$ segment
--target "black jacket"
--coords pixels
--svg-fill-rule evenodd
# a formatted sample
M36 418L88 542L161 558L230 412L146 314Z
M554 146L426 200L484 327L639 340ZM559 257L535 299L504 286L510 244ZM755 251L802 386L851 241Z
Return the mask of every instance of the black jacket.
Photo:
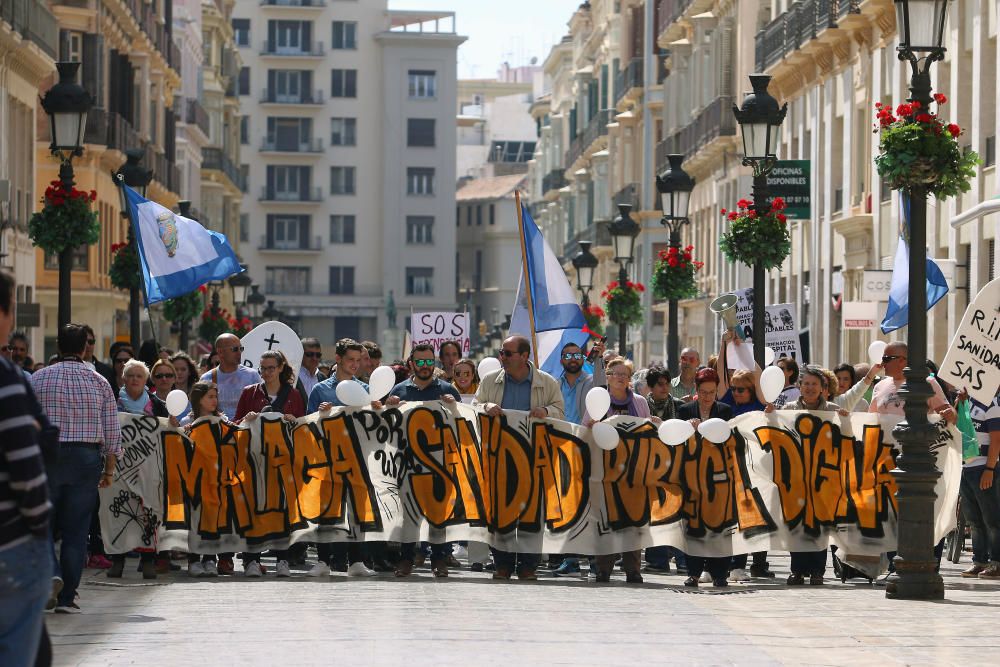
M678 411L678 418L686 420L693 419L701 419L701 414L697 400L683 404ZM733 418L732 409L727 405L716 400L713 404L710 413L710 418L719 418L727 421Z

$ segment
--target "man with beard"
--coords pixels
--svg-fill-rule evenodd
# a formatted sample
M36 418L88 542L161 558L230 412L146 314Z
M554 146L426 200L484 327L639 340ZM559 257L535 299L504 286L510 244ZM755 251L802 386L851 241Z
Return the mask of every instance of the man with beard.
M420 344L413 347L408 364L412 374L411 378L398 384L392 389L386 402L386 406L396 406L405 401L429 401L440 400L448 405L462 400L456 388L435 375L435 362L433 345ZM435 577L448 577L449 543L431 543L432 570ZM406 542L401 544L401 558L394 573L398 577L408 577L412 572L416 551L416 542Z

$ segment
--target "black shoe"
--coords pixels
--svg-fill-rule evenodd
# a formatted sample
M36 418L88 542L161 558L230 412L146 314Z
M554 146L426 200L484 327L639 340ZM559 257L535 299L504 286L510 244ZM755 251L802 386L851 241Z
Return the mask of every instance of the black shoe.
M690 576L685 580L683 585L686 587L697 588L699 585L699 577Z
M801 586L805 583L803 575L794 573L790 574L786 582L787 586Z
M726 578L719 579L713 579L713 586L717 588L721 588L728 587L728 582Z
M111 578L122 578L124 565L125 564L124 557L122 557L112 561L112 566L106 571L106 577Z
M156 561L149 560L141 563L141 568L143 579L152 580L157 579Z
M670 569L669 564L663 565L658 565L647 563L644 569L647 573L664 574L670 574Z
M823 585L824 581L823 575L811 575L809 581L810 585L816 586L817 585Z
M768 569L768 563L763 563L761 564L753 564L750 566L749 573L752 578L774 578L775 574Z
M626 574L626 583L631 584L643 584L643 579L642 575L638 572L630 572Z
M475 572L483 572L484 570L484 565L481 563L473 563L470 567L470 571Z
M598 583L605 583L610 582L611 576L610 572L602 572L598 571L594 580Z

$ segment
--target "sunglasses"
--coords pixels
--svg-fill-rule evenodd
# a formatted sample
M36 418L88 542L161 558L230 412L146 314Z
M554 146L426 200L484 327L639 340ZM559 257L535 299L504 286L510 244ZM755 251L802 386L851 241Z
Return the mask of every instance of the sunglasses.
M266 366L262 365L258 368L261 372L268 371L272 371L277 370L278 366L276 365L270 365Z
M882 360L882 364L885 364L894 360L899 359L906 359L905 355L883 355Z
M242 346L234 346L230 348L223 348L224 350L227 349L233 352L243 352L245 348Z
M322 352L318 352L306 351L308 352L304 352L304 357L310 358L321 359L322 357Z
M733 393L739 393L748 392L751 390L750 389L746 387L732 386L731 389Z
M132 358L130 357L126 358L118 358L114 359L114 363L117 364L123 364L130 360Z
M508 358L515 355L515 354L519 354L519 352L507 350L505 349L501 349L498 354L504 358Z
M88 338L87 341L87 345L88 345L92 346L96 344L96 341L97 340Z
M433 367L435 364L435 360L431 359L414 359L413 362L416 367Z
M173 379L175 378L175 374L162 373L158 373L153 376L153 378L158 380L163 379Z
M582 353L564 353L561 357L565 360L581 360L585 358L585 355Z

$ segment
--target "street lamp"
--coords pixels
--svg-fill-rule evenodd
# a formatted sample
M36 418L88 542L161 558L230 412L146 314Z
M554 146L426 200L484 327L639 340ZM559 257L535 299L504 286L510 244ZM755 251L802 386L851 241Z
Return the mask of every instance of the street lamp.
M277 320L279 316L281 311L276 308L274 300L267 300L267 306L263 312L263 317L267 320Z
M905 381L899 392L903 398L905 418L893 430L893 435L901 444L901 454L892 473L897 482L898 530L895 569L886 586L886 597L899 599L942 599L944 595L943 579L936 571L936 560L933 556L935 483L939 475L930 446L938 431L927 420L927 401L933 393L927 379L926 355L927 349L926 250L926 220L927 190L925 185L914 185L907 188L910 201L909 276L908 296L910 317L907 328L908 366L904 369ZM911 67L910 101L920 103L923 109L929 109L932 101L930 65L944 57L943 38L948 6L948 0L895 0L900 40L897 50L899 59L909 62Z
M252 317L256 320L261 316L261 308L266 302L266 298L264 294L259 291L259 284L251 284L251 293L248 295L246 300Z
M137 190L141 196L145 199L148 186L154 176L152 170L142 167L140 163L144 155L144 151L140 149L129 149L125 151L126 161L114 175L123 181L125 185ZM129 287L129 321L130 341L133 348L137 350L141 343L140 300L139 287ZM132 224L128 224L127 233L127 241L129 245L129 251L138 256L138 250ZM120 188L122 217L128 218L128 206L124 188Z
M777 161L776 153L781 125L787 111L787 104L779 106L778 102L767 90L771 77L763 74L753 74L749 76L753 91L744 98L742 107L733 106L733 111L741 132L744 149L743 165L753 167L753 206L758 216L764 216L770 209L769 193L767 186L767 177ZM753 285L754 295L752 315L753 347L755 361L760 367L764 366L765 335L764 316L766 306L765 289L765 276L763 264L758 261L753 264Z
M656 178L656 185L661 197L663 215L661 222L669 231L669 246L679 250L681 246L681 228L689 222L688 213L691 193L694 187L694 180L681 168L684 156L680 154L668 154L669 170ZM668 300L668 369L672 377L678 374L679 353L678 308L676 299L672 298Z
M232 292L233 302L238 314L241 308L247 304L248 294L252 281L248 273L246 264L241 264L241 271L228 278L228 282Z
M619 283L623 289L628 281L628 264L633 261L635 241L641 230L640 225L633 220L630 213L632 207L628 204L618 204L619 215L609 226L614 253L614 261L619 263ZM619 354L624 357L626 353L627 323L619 322Z
M67 189L75 185L72 164L72 157L82 155L87 115L93 103L93 99L85 89L74 81L80 62L60 62L56 64L60 81L47 91L40 103L50 119L51 142L50 147L51 154L60 159L59 179ZM58 297L58 310L57 321L60 328L71 320L71 276L74 247L66 247L59 252Z
M577 289L582 293L582 304L584 308L589 307L589 293L593 287L593 278L595 270L599 264L598 260L590 250L591 242L585 241L579 241L579 251L576 256L572 259L572 265L576 271Z

